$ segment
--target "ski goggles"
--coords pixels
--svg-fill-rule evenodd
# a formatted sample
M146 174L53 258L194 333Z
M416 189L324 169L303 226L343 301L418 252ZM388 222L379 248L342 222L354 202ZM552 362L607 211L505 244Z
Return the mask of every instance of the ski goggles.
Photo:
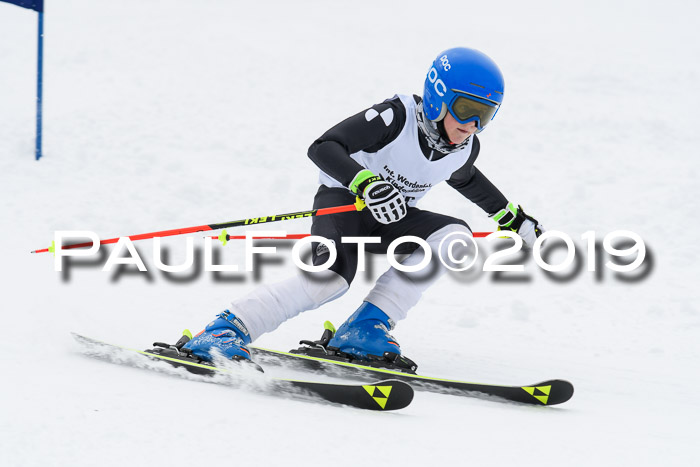
M476 121L478 130L481 130L489 123L496 113L499 107L499 104L474 96L468 94L456 93L456 97L453 101L450 107L451 113L459 123L463 124L472 121Z

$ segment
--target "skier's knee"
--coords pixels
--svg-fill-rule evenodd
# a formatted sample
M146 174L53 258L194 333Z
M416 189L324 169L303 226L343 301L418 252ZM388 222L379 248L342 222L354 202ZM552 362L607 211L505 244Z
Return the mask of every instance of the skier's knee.
M315 305L314 308L340 297L349 289L349 285L344 277L330 270L321 273L309 274L302 274L302 279L301 283L304 291Z

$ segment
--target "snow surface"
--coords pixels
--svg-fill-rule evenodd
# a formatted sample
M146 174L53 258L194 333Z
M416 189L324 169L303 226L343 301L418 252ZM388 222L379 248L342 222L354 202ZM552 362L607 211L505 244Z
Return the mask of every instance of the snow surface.
M45 44L45 159L33 161L36 14L0 3L0 215L1 301L0 465L141 466L186 462L201 465L530 465L694 465L697 459L700 316L698 305L697 159L700 56L697 3L636 1L376 2L173 0L47 1ZM628 229L642 236L650 252L643 278L626 282L605 268L600 275L582 270L563 282L551 280L528 261L525 281L504 281L486 273L444 277L394 331L406 354L416 360L424 374L506 384L529 384L553 377L571 380L577 389L570 403L545 409L419 392L405 411L378 413L285 399L105 363L82 356L69 331L137 348L156 340L175 340L183 328L198 330L233 299L255 287L293 274L289 243L279 244L283 260L263 265L260 275L196 273L188 277L163 274L153 267L151 240L137 245L151 272L100 272L104 259L56 273L51 255L30 255L28 251L48 246L56 230L93 230L104 238L311 208L318 173L305 155L308 145L332 124L396 93L420 93L429 63L439 51L459 44L490 53L504 71L507 83L504 107L482 138L479 166L512 200L523 205L549 228L568 232L583 249L582 233ZM305 313L257 341L262 346L289 350L302 338L317 338L325 318L339 325L358 305L387 261L375 256L370 277L360 275L347 295L317 311ZM494 229L490 219L447 187L437 187L421 207L464 217L477 232ZM244 264L241 243L219 249L226 264ZM184 238L165 240L173 265L184 258ZM309 220L270 225L294 233L308 232Z

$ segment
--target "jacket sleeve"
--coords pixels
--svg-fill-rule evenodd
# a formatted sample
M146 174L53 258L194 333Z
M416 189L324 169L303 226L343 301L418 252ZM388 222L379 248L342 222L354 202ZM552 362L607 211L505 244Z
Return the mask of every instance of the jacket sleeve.
M308 157L324 172L345 186L349 186L355 175L364 168L349 155L359 151L363 151L371 153L376 152L393 141L400 133L406 121L406 111L400 99L395 97L373 106L339 123L327 131L311 145L308 151Z
M472 152L468 160L463 166L453 173L447 183L468 199L477 205L490 215L494 214L505 207L508 203L507 199L480 170L473 165L478 155L480 148L479 140L474 136L475 140L472 146Z

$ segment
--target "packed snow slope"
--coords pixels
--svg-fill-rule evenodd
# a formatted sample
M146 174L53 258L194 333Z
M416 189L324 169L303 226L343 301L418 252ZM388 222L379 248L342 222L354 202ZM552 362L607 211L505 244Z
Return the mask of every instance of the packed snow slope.
M451 1L376 2L175 0L46 1L44 159L33 161L36 57L36 13L0 2L0 200L1 301L0 466L140 466L185 462L201 465L458 465L691 465L697 458L700 315L698 304L698 126L700 38L695 27L700 7L688 1L489 2ZM437 52L458 45L482 49L498 62L506 77L505 101L496 118L480 136L483 148L477 165L513 201L522 205L548 228L568 233L577 245L580 270L548 277L528 258L525 273L463 273L443 277L394 331L406 354L417 361L423 374L522 386L550 378L565 378L577 386L573 400L556 408L529 407L419 392L410 408L394 413L377 413L272 397L86 359L72 340L70 331L142 349L155 340L175 341L184 327L197 331L232 300L257 286L294 275L290 242L278 243L279 256L260 265L257 273L163 273L154 267L152 240L137 243L149 272L130 267L103 273L107 253L55 272L52 255L28 253L48 246L57 230L90 230L105 238L308 209L316 188L317 170L305 155L308 145L334 123L396 93L422 93L423 78ZM388 261L373 256L369 273L360 273L349 293L338 300L286 323L256 344L286 350L303 338L317 338L326 318L339 325L359 304ZM603 252L597 272L587 272L585 232L595 230L598 241L620 228L638 233L648 248L641 270L619 275L602 265L610 257ZM492 220L445 185L428 194L421 207L465 218L476 232L494 230ZM220 263L244 265L243 244L216 246ZM185 260L184 237L163 241L171 265ZM309 232L309 219L269 225L293 233ZM557 249L552 263L565 256ZM204 242L194 235L200 253Z

